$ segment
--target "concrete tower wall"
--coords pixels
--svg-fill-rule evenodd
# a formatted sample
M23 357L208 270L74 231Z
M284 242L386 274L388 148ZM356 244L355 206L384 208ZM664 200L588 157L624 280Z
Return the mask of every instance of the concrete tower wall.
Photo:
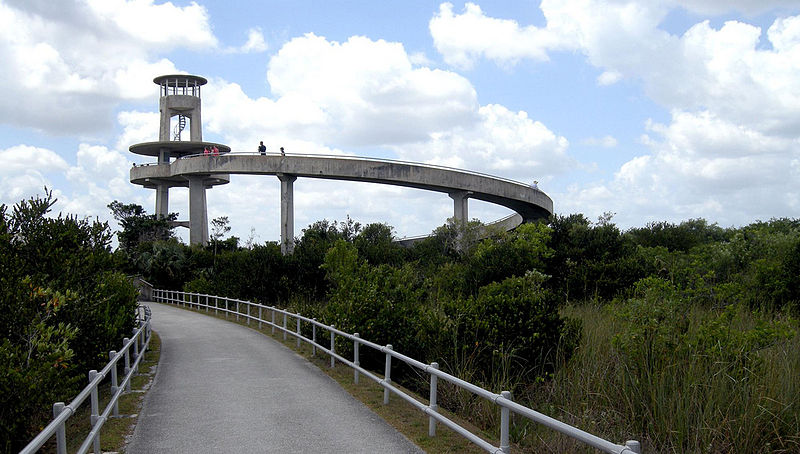
M177 115L182 115L190 118L190 141L197 142L202 142L201 98L188 95L168 95L160 97L160 107L161 119L159 135L159 141L166 142L171 140L171 118Z

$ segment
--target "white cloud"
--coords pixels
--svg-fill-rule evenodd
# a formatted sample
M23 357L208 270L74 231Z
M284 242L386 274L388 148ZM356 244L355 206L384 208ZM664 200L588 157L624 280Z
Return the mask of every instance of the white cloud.
M704 15L715 15L729 13L738 11L748 15L754 15L778 8L797 8L797 2L794 0L769 0L763 1L741 0L674 0L675 4L680 6L691 12Z
M50 150L37 147L22 145L18 145L0 151L0 162L4 162L0 169L0 175L8 176L31 169L47 172L60 171L66 170L68 165L64 159L56 153Z
M647 123L643 142L651 151L622 165L613 179L575 187L553 197L562 200L558 207L590 212L617 211L629 225L640 225L654 213L679 219L703 216L740 224L761 216L796 212L800 191L796 176L800 141L796 138L800 125L800 16L777 17L764 35L759 27L740 21L729 21L715 29L708 20L697 23L681 35L673 35L658 27L670 10L671 5L624 1L581 0L577 1L543 0L541 6L547 25L539 28L485 16L476 5L468 5L462 14L453 14L450 4L443 4L429 27L445 62L464 67L483 57L504 66L525 58L544 62L550 52L569 50L582 52L590 63L602 71L597 80L600 85L614 84L623 78L640 81L647 95L673 113L668 124ZM678 3L692 13L721 14L733 9L753 13L775 7L798 7L781 1L753 4L749 2L684 2ZM492 33L500 24L531 40L535 36L548 36L522 49L506 45L501 33ZM592 138L583 142L590 145L616 145L616 141ZM485 37L477 43L472 36ZM473 28L462 27L469 22Z
M120 100L142 99L153 94L152 75L176 72L174 65L166 59L153 60L152 54L181 47L193 49L216 48L217 42L210 29L208 16L204 8L193 2L183 8L170 3L156 4L151 0L94 0L83 2L47 2L38 0L24 1L11 0L0 4L0 56L4 69L0 74L0 83L4 88L4 95L0 101L0 121L59 134L75 133L88 134L110 129L113 109Z
M232 47L225 49L225 53L257 53L266 51L269 47L265 40L263 33L260 28L252 28L247 31L248 40L244 44L238 47Z
M444 47L436 45L446 61L461 64L482 56L509 65L522 58L542 59L541 52L569 49L582 51L592 64L603 70L597 81L602 85L612 84L624 77L641 80L650 96L664 106L686 110L707 109L735 122L782 134L792 134L800 125L800 116L794 114L800 102L800 16L777 18L766 33L772 49L760 47L761 31L759 27L736 21L729 21L716 30L707 21L699 22L680 36L671 35L657 27L669 11L666 7L644 3L591 0L572 1L544 0L541 7L547 21L546 28L524 27L506 20L499 20L519 33L535 36L545 34L550 37L531 44L520 38L521 47L508 46L502 38L492 33L498 20L484 15L477 5L469 4L461 15L453 15L450 4L443 4L438 15L430 22L435 44L442 41ZM459 27L463 21L469 21L471 28ZM444 36L442 29L458 31ZM487 37L478 43L474 36Z
M65 171L68 167L67 162L57 154L50 150L33 146L19 145L4 149L0 149L0 162L4 163L0 168L0 204L12 205L22 200L42 193L45 186L52 189L53 185L52 175Z
M117 116L117 122L124 129L118 138L116 146L117 150L127 150L130 145L146 142L159 141L160 115L158 112L148 112L122 111Z
M248 39L246 43L241 47L241 51L245 53L256 52L262 52L267 50L268 46L265 41L262 31L259 29L249 29L248 32Z
M609 135L600 138L594 137L586 138L580 142L585 145L592 146L607 148L611 148L616 147L618 143L617 139Z
M132 163L127 157L128 153L109 149L103 146L95 146L87 144L80 144L76 155L78 164L69 168L65 173L66 177L76 189L62 199L63 209L67 212L84 216L96 216L106 221L110 216L107 204L114 200L121 200L128 201L133 198L135 190L129 180L129 173Z
M446 132L433 135L430 140L395 148L401 159L485 172L505 177L518 179L522 181L545 180L547 176L559 174L575 165L574 160L567 155L568 142L565 138L556 135L540 122L530 119L525 111L513 112L501 105L487 105L478 109L478 121L474 124L465 125Z
M582 187L574 186L566 193L555 196L562 201L559 210L580 211L595 216L605 211L618 212L617 221L626 226L642 225L650 220L666 220L677 221L698 217L711 218L725 226L767 219L779 213L795 213L800 199L800 182L796 163L800 154L800 141L796 138L776 138L726 121L708 112L694 113L675 111L669 125L649 123L648 130L656 136L645 136L645 142L651 150L651 154L637 157L622 165L612 180Z
M597 80L599 85L603 86L612 85L614 84L623 78L622 74L616 71L604 71L598 76Z
M301 105L317 106L322 117L312 117L323 122L325 130L316 131L319 136L343 146L383 145L422 140L432 133L448 129L473 120L477 102L475 90L467 80L455 73L427 68L414 68L402 44L355 36L342 43L332 42L311 33L287 42L269 62L268 79L272 92L279 97L299 101Z
M462 68L470 68L478 58L484 57L499 63L515 63L518 59L527 58L544 61L548 60L547 51L558 45L553 34L533 26L521 27L516 21L489 17L484 14L479 5L472 3L466 3L463 14L454 14L452 3L442 3L438 13L430 20L429 27L434 41L434 45L448 64Z

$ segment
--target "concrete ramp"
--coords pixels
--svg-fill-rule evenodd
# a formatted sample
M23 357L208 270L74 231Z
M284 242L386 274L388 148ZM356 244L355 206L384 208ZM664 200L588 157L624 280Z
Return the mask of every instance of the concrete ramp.
M248 328L211 317L156 303L148 303L153 312L153 327L162 339L161 359L153 385L146 397L131 443L126 448L126 453L266 453L277 452L418 453L422 451L378 416L343 390L338 384L305 360L277 342Z

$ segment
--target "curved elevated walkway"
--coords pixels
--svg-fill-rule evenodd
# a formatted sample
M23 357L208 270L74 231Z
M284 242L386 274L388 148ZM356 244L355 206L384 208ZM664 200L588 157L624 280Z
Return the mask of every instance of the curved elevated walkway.
M186 180L190 189L190 238L192 244L206 242L207 225L205 207L205 188L228 182L225 177L230 174L275 175L281 180L281 248L284 253L291 253L294 239L293 182L299 177L368 182L394 185L446 193L454 200L454 218L461 223L468 220L468 198L478 199L510 208L519 214L494 223L506 227L547 217L553 213L553 202L543 191L520 182L470 171L417 163L343 156L286 154L228 153L218 156L186 155L172 162L132 167L130 174L130 182L144 186L173 185Z
M340 388L338 384L302 358L273 340L241 325L161 304L149 303L153 313L153 327L162 339L161 358L156 378L146 398L132 439L125 452L135 454L164 453L259 453L277 452L418 453L422 451L371 411Z
M173 180L180 176L224 174L287 175L302 177L369 182L402 186L447 193L465 192L467 197L485 201L508 207L521 215L524 222L549 216L553 209L553 202L544 192L519 182L474 172L442 167L396 161L337 156L311 155L261 155L230 153L215 157L199 155L185 157L168 164L139 166L131 169L130 178L132 183L144 185L150 180L165 179Z

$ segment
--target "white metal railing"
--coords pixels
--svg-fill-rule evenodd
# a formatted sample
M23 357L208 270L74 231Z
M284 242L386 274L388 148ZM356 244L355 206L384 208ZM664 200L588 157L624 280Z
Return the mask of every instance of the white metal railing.
M223 312L227 318L234 313L237 321L244 316L248 325L253 321L261 328L267 323L273 335L276 329L282 332L284 341L289 336L295 337L299 348L302 341L311 345L313 356L318 349L330 356L330 367L334 367L337 360L354 369L354 382L358 383L360 373L384 387L383 403L388 405L390 393L395 394L429 416L429 436L435 436L437 422L446 426L491 453L510 453L510 411L518 414L607 453L622 454L640 454L641 450L639 441L629 440L623 445L616 444L571 426L513 401L510 392L506 391L496 394L444 372L440 371L437 363L426 364L394 351L391 345L382 346L361 338L358 333L350 334L310 318L271 306L267 306L242 300L203 294L157 289L153 289L153 300L206 311ZM437 397L437 387L439 378L488 400L501 408L500 446L495 446L438 412ZM404 362L430 376L430 392L428 406L392 384L391 375L391 363L393 358ZM384 353L386 358L383 378L359 366L359 349L362 345ZM346 358L335 352L336 335L353 341L353 360ZM330 349L318 344L317 327L329 333ZM312 326L312 339L304 337L301 331L301 322ZM276 323L276 314L282 315L282 323ZM289 328L289 319L294 319L294 330ZM270 317L264 318L266 310L271 313Z
M122 349L118 352L113 350L109 352L109 361L101 371L91 370L88 375L89 383L67 406L62 402L55 403L53 407L54 418L26 447L21 450L19 454L31 454L37 452L54 434L56 438L57 454L67 454L65 422L73 415L86 399L90 397L91 407L90 421L93 426L76 453L82 454L88 452L91 447L96 454L101 453L100 444L100 431L110 415L119 416L118 400L124 392L131 392L131 380L143 358L151 338L151 312L149 307L139 305L137 309L137 326L131 338L124 338ZM101 414L99 408L98 387L110 373L111 377L111 398ZM118 383L117 364L124 359L124 379Z

